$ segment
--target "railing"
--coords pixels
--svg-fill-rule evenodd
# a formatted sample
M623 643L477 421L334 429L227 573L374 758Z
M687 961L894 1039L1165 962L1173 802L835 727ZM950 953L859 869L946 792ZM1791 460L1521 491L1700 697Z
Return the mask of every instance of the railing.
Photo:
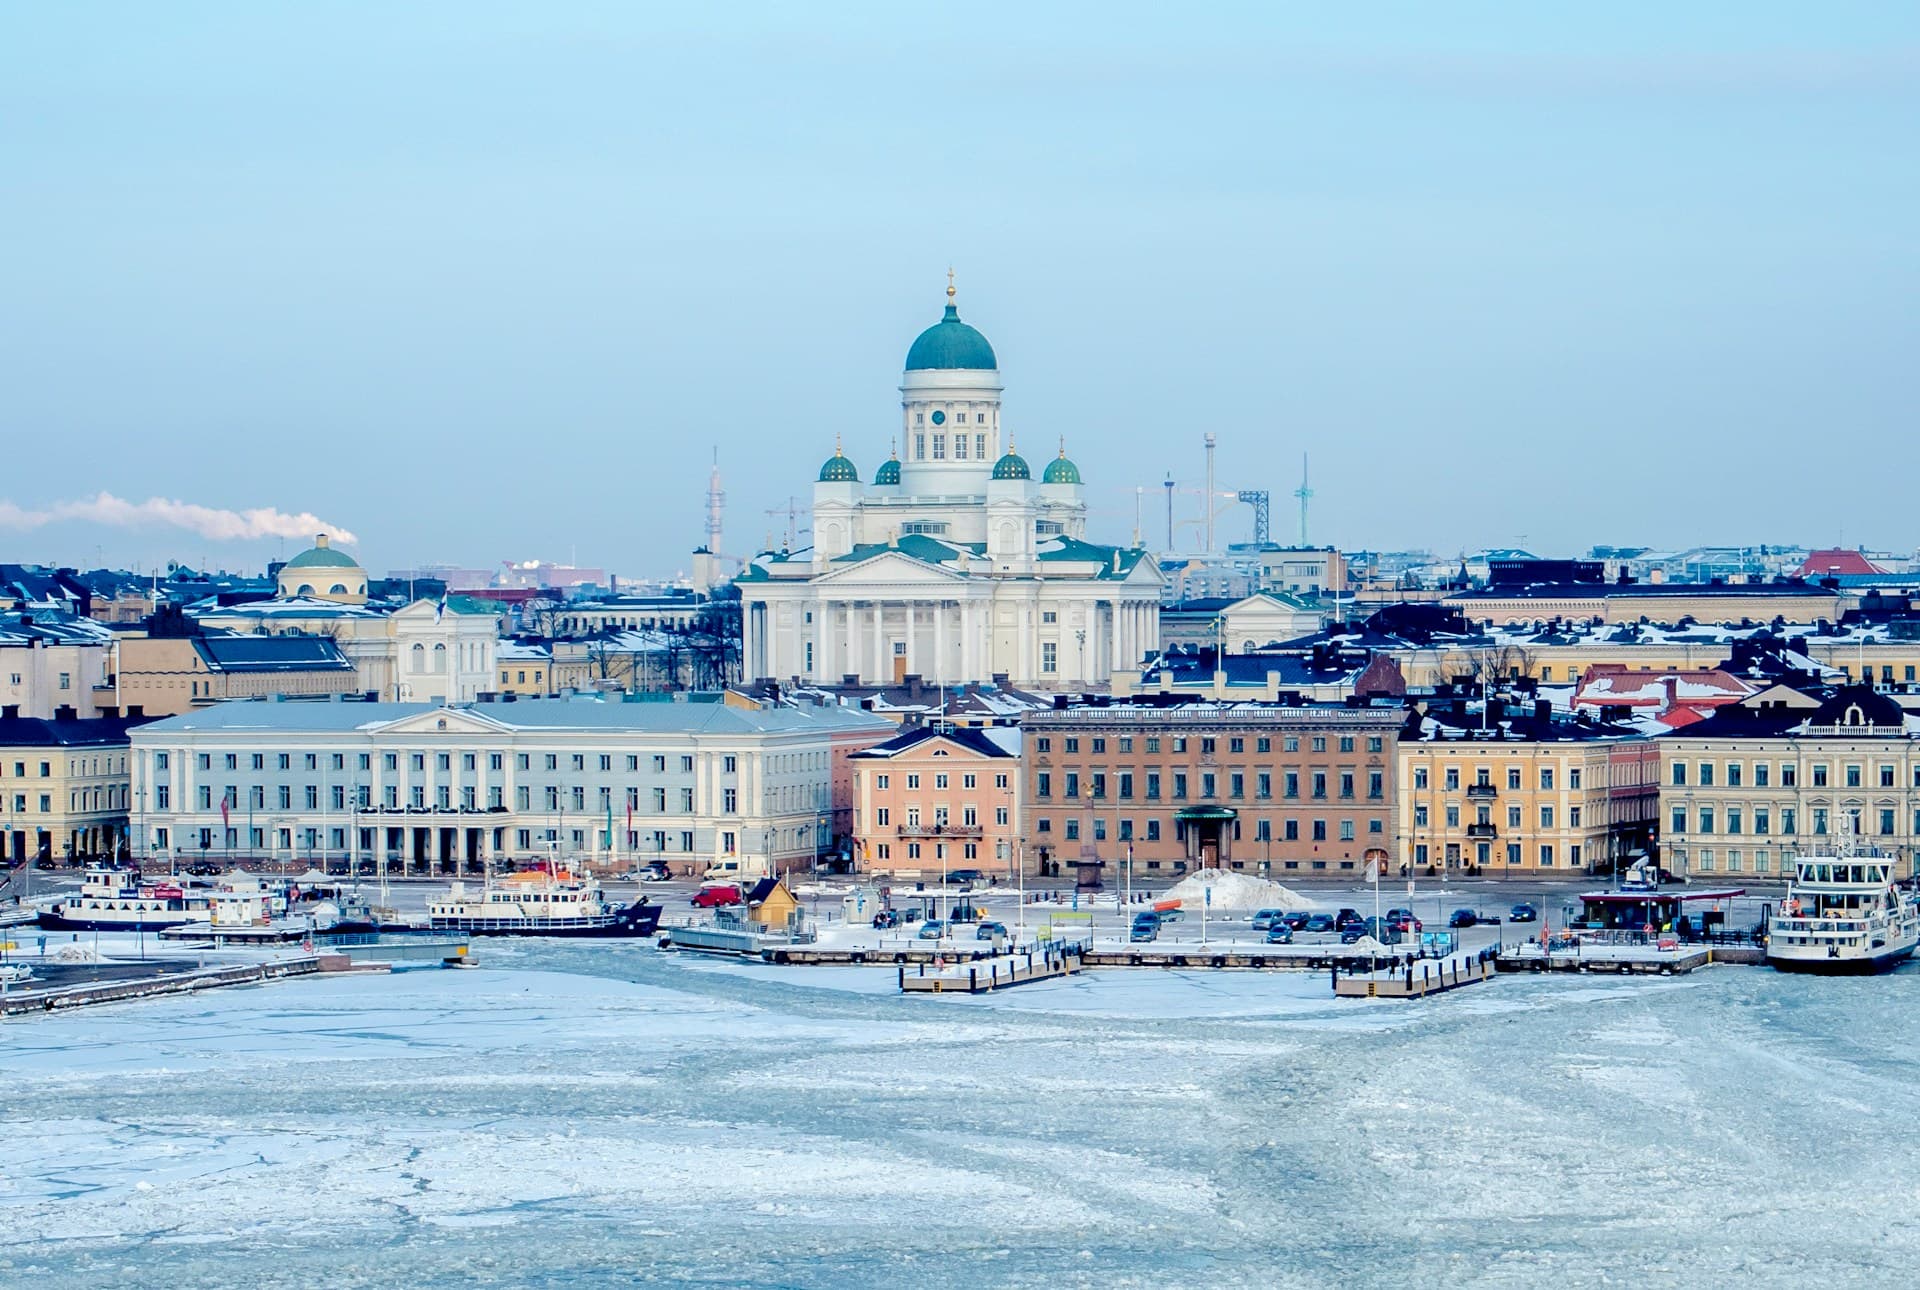
M1497 837L1497 827L1490 823L1474 823L1466 826L1466 834L1469 838L1478 839L1492 839Z
M1498 793L1497 787L1490 783L1473 783L1466 786L1466 796L1470 799L1492 799L1497 797Z

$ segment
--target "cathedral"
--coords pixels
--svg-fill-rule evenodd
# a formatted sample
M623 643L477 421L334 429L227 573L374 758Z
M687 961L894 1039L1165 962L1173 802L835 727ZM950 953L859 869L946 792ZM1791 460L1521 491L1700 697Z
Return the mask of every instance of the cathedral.
M1061 446L1037 477L1003 428L998 361L986 337L960 319L950 280L944 317L916 337L906 357L895 449L866 482L839 443L820 471L812 499L812 549L762 554L741 574L745 673L751 677L819 684L898 684L911 675L935 685L1006 678L1015 687L1051 690L1105 688L1114 673L1132 668L1158 647L1161 574L1144 548L1099 545L1086 540L1087 508L1080 471Z

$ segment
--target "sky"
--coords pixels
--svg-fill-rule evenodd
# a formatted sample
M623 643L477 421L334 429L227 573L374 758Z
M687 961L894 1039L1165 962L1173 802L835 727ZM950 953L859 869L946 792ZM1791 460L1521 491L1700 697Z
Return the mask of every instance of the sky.
M1126 542L1145 486L1148 541L1164 542L1163 478L1200 485L1204 433L1219 436L1218 486L1272 489L1275 535L1295 538L1302 453L1311 458L1310 540L1353 549L1523 547L1554 555L1613 545L1792 542L1912 549L1920 336L1920 9L1882 4L804 5L171 2L0 7L0 559L251 567L304 548L310 522L349 532L369 569L545 558L656 576L687 568L716 450L727 495L726 550L759 550L841 437L867 479L888 453L906 347L939 313L951 264L962 314L992 340L1006 384L1003 422L1031 458L1064 441L1088 481L1092 537ZM1222 541L1249 536L1249 510L1231 506L1218 520ZM193 508L255 513L251 522L204 521Z

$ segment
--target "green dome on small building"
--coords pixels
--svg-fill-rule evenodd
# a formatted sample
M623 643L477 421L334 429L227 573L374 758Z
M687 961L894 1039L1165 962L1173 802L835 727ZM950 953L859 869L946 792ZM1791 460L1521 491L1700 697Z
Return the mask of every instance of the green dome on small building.
M1010 447L1009 451L995 463L991 478L995 480L1031 480L1031 474L1027 462Z
M1044 472L1042 482L1046 484L1058 484L1081 485L1083 481L1076 464L1066 457L1062 448L1061 454L1047 466Z
M317 536L315 546L300 553L286 562L283 568L358 568L357 562L350 557L331 547L328 535L322 534Z
M835 454L823 464L817 480L822 483L839 482L859 483L859 477L857 468L851 459L847 458L837 444Z
M876 472L873 482L875 486L898 486L901 482L901 466L897 457L890 457Z

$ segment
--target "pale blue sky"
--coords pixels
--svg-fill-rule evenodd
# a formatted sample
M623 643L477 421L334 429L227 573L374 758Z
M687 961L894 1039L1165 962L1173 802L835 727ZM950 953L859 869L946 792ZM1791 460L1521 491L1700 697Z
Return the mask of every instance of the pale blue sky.
M93 492L316 513L356 531L370 567L542 556L664 574L699 540L706 462L720 448L732 550L758 546L790 492L803 498L839 432L867 478L886 454L905 347L938 313L948 263L959 271L962 313L996 344L1007 385L1005 422L1033 457L1063 434L1088 479L1098 537L1129 537L1135 484L1149 484L1152 535L1163 474L1199 479L1201 434L1218 432L1223 485L1271 487L1285 535L1301 450L1313 454L1316 538L1355 548L1839 540L1911 548L1920 298L1920 10L1883 4L1198 6L514 4L11 4L0 20L0 418L7 448L0 498L28 507ZM0 552L23 558L261 562L282 547L66 522L0 536Z

